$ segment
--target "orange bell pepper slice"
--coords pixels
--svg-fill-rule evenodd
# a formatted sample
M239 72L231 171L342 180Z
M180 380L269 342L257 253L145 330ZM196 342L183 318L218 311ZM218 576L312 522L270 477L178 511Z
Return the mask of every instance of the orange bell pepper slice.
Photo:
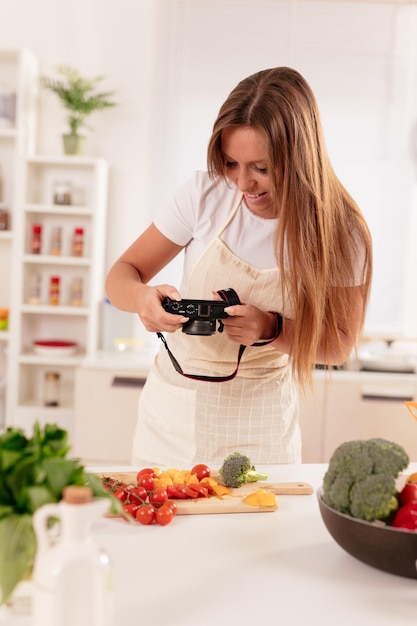
M411 401L405 401L404 403L410 412L413 417L413 418L417 420L417 402Z

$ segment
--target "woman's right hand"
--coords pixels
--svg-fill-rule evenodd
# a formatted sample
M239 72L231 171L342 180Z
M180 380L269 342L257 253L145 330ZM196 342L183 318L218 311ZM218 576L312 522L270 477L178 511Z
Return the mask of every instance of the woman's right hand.
M143 284L140 290L140 298L138 304L137 311L142 323L148 332L167 332L171 333L181 328L184 322L188 321L187 317L180 315L176 315L166 312L162 305L162 300L166 297L176 300L181 300L181 297L176 288L170 285L164 284L163 285L151 286Z
M173 332L179 329L188 318L178 315L173 315L165 311L161 304L164 297L169 297L175 300L180 300L181 296L175 286L164 284L150 287L149 282L171 261L180 253L183 248L166 238L152 223L129 247L112 266L107 275L105 283L105 291L112 304L122 310L138 314L140 319L147 331L152 332L164 331Z

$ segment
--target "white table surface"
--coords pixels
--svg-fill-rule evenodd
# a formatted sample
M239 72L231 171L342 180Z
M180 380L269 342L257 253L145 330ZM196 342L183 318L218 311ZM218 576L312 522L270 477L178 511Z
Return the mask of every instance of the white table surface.
M103 519L94 529L96 541L105 548L113 561L115 589L115 626L127 624L170 626L252 626L263 623L303 626L310 624L361 626L377 624L381 626L415 626L417 622L417 580L397 576L377 570L351 557L330 536L320 516L316 493L327 467L323 464L261 467L271 482L302 481L310 483L314 489L314 495L279 496L279 509L274 512L206 515L177 515L169 526L133 526L120 519ZM417 463L410 465L409 471L417 471ZM113 471L125 471L133 468L117 467Z
M144 624L155 623L166 626L251 626L261 623L304 625L314 623L346 625L415 626L417 622L417 580L400 577L377 570L356 560L339 547L328 533L320 516L316 494L326 470L326 465L258 467L266 472L272 482L305 481L313 486L315 494L308 496L279 496L279 507L276 512L177 516L169 526L132 527L122 520L105 520L96 531L96 537L107 549L114 562L117 612L115 624L132 623ZM417 471L416 463L409 471Z

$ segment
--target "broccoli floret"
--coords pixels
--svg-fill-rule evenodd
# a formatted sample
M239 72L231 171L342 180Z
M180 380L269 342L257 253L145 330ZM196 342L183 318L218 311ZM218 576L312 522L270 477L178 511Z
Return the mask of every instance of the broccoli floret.
M245 483L268 479L266 475L256 471L255 467L251 465L250 459L246 456L238 452L235 452L226 457L219 472L224 484L228 487L233 488L241 487Z
M388 518L390 514L398 508L398 501L395 495L396 491L395 478L387 474L373 474L358 482L353 485L350 494L350 511L352 516L369 521L373 521L376 519L384 519Z
M409 458L403 447L398 444L391 442L381 438L375 438L369 440L368 444L369 448L369 454L374 464L373 473L387 473L395 477L404 469L406 468L409 463Z
M365 440L355 440L343 443L333 453L329 466L329 471L334 472L339 475L342 469L344 474L347 473L353 479L359 479L372 473L372 461L368 453L368 446Z
M328 506L348 515L369 521L386 519L398 507L397 492L395 480L400 472L408 466L409 458L406 452L399 444L380 438L374 438L367 440L354 440L343 443L334 452L329 462L328 469L324 477L322 490L323 498Z
M353 482L352 477L347 474L334 475L330 481L329 478L329 474L327 471L323 485L323 497L327 504L333 508L343 513L350 514L350 493Z

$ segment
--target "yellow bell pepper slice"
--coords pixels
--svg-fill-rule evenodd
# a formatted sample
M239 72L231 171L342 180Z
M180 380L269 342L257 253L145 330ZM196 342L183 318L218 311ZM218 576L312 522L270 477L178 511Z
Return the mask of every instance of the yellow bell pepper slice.
M203 484L206 483L212 487L214 488L214 487L218 485L217 481L214 478L210 477L205 477L199 482Z
M154 488L165 488L168 486L172 486L173 484L173 479L168 476L164 476L160 478L154 478Z
M276 495L263 489L260 489L250 494L243 499L243 502L251 506L255 506L270 507L278 505L278 500Z
M186 485L193 484L193 483L196 484L200 482L198 478L195 474L191 474L185 477L185 483Z
M227 487L223 485L219 484L215 484L217 485L213 485L213 489L214 495L220 498L220 499L225 495L231 494L231 490Z

